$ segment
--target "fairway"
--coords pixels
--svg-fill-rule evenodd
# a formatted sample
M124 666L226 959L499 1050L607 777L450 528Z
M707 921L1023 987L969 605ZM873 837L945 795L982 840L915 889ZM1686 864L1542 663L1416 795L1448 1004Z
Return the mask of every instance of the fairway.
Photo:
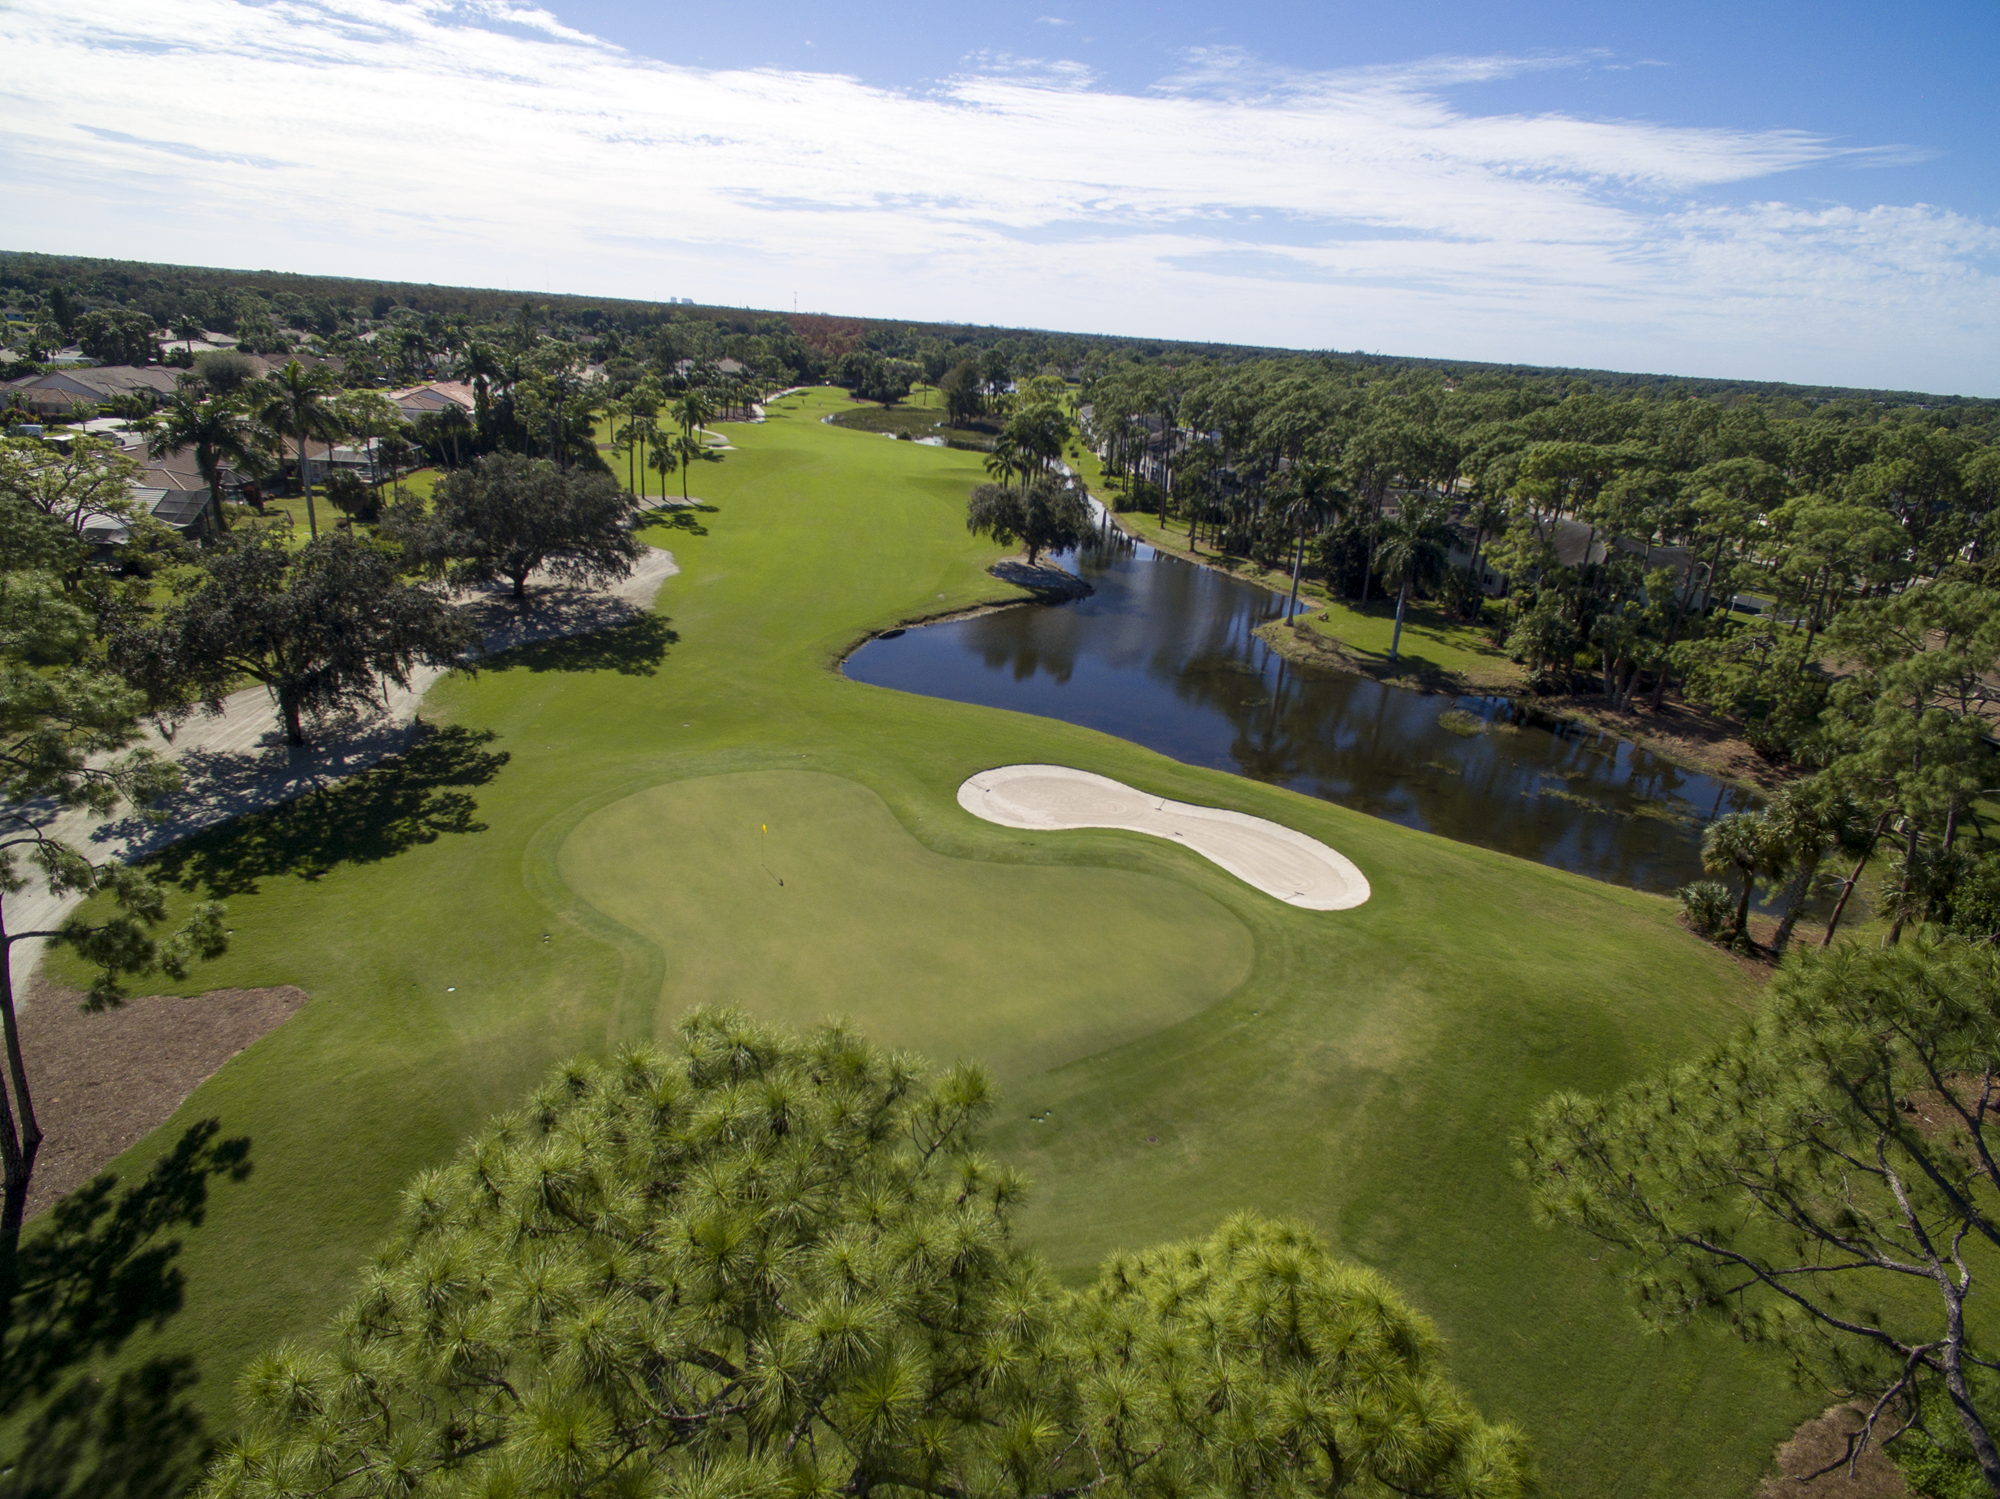
M450 751L218 831L172 869L177 903L221 891L235 935L227 956L193 970L179 992L295 983L313 1002L229 1063L116 1168L133 1182L205 1120L247 1151L246 1174L204 1177L200 1217L167 1220L172 1306L70 1361L0 1428L9 1450L85 1475L97 1460L171 1484L232 1419L232 1385L249 1357L282 1337L312 1337L349 1298L412 1173L443 1161L480 1121L521 1101L555 1061L661 1035L686 1004L725 1001L800 1024L839 1010L881 1044L985 1059L1001 1079L987 1149L1031 1178L1021 1233L1061 1276L1075 1281L1113 1251L1204 1233L1241 1207L1304 1217L1438 1321L1453 1376L1490 1416L1524 1426L1556 1491L1579 1499L1748 1495L1775 1442L1822 1402L1790 1390L1776 1365L1715 1338L1649 1339L1582 1242L1534 1227L1508 1141L1551 1090L1603 1091L1715 1040L1739 1023L1753 983L1729 958L1678 929L1671 903L1434 837L1058 722L872 688L841 677L835 662L868 632L1019 594L985 572L1000 552L963 527L980 456L823 425L845 396L817 390L776 403L769 423L726 428L736 450L700 474L712 510L659 519L641 533L676 557L651 631L541 644L439 683L422 709ZM1332 914L1286 906L1170 840L1108 828L1045 833L978 820L955 799L966 778L1003 764L1074 766L1156 797L1268 819L1351 858L1373 891L1365 905ZM118 1443L145 1431L144 1459Z
M727 1004L799 1029L834 1016L940 1061L981 1060L1003 1080L1060 1065L1152 1033L1220 1001L1248 977L1255 949L1249 931L1220 904L1180 883L1154 876L1090 868L1039 869L942 857L911 838L876 794L856 782L817 773L778 771L681 780L615 803L585 819L563 845L557 867L573 890L664 954L658 1029L663 1036L691 1004Z

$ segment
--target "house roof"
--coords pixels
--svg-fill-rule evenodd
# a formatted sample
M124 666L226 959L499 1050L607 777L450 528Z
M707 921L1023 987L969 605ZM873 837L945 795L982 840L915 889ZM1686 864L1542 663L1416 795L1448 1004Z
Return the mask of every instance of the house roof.
M170 490L141 484L130 491L132 498L154 518L183 532L197 527L202 521L208 502L206 494ZM130 529L120 517L102 513L92 513L83 517L80 529L82 540L100 546L122 545L130 540Z
M436 381L384 393L393 402L409 417L455 405L469 412L477 407L476 391L469 383L455 381Z
M179 492L165 494L151 504L149 508L153 517L179 529L186 529L200 522L208 501L206 494L193 494Z
M6 382L6 388L24 391L46 390L100 399L140 391L163 395L173 393L180 372L168 367L152 366L106 365L53 370L46 374Z

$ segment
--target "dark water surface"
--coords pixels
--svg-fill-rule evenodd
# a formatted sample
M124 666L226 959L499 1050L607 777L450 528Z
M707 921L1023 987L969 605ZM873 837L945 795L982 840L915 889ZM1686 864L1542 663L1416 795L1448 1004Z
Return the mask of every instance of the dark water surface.
M1423 694L1285 661L1252 633L1285 613L1285 596L1140 546L1112 546L1059 559L1096 589L1092 597L1056 606L1028 605L870 641L847 660L847 675L874 685L1048 716L1130 739L1181 760L1274 783L1410 826L1639 889L1664 892L1700 875L1699 839L1711 817L1755 805L1751 795L1605 735L1536 717L1505 699ZM1441 727L1438 715L1454 707L1481 720L1487 731L1468 737Z

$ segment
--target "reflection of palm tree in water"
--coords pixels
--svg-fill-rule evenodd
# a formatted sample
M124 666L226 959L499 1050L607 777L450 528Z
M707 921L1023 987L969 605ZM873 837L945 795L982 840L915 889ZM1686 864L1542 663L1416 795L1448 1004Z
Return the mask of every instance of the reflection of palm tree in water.
M1678 795L1707 801L1709 785L1643 753L1590 756L1575 735L1556 739L1540 721L1470 739L1449 734L1435 720L1452 702L1273 657L1255 630L1285 598L1179 561L1142 554L1128 561L1107 557L1088 571L1099 592L1079 604L1017 610L943 628L965 653L961 671L990 679L989 689L972 684L971 700L1055 715L1141 740L1170 755L1308 791L1362 811L1582 872L1663 890L1692 876L1692 825L1631 815L1628 797ZM1010 683L1043 678L1069 689L1057 698L1039 684L1014 691ZM1587 792L1599 805L1590 809L1546 792ZM1493 704L1476 700L1463 705L1480 714L1494 714ZM1723 789L1715 810L1728 810L1734 799Z

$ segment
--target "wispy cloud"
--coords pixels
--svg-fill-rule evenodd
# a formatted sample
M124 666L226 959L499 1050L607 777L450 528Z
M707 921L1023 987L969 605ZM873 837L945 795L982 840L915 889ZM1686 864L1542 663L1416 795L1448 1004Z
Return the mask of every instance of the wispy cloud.
M1857 157L1849 146L1803 132L1696 129L1559 114L1480 114L1462 102L1461 85L1520 73L1596 65L1592 57L1449 58L1341 74L1289 74L1236 54L1202 53L1157 91L1113 93L1076 62L988 56L929 93L900 92L801 70L707 71L643 59L506 0L104 0L84 13L50 0L13 0L0 14L10 68L0 87L0 186L18 247L640 296L689 295L726 303L818 306L891 315L2000 393L2000 230L1935 206L1783 202L1786 172Z

